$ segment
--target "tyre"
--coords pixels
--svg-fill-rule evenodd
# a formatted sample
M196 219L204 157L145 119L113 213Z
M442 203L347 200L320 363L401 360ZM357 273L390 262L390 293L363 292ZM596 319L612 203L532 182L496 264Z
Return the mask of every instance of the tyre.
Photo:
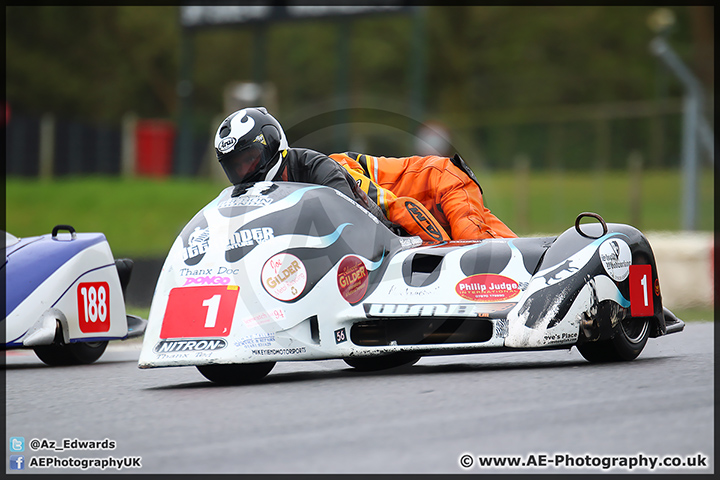
M363 357L348 357L343 359L345 363L359 371L378 371L403 366L410 366L416 363L422 356L410 353L399 352L381 356Z
M41 361L51 366L74 365L91 364L100 358L106 349L108 341L101 341L99 342L79 342L67 344L57 344L38 346L33 348L35 353Z
M602 363L634 360L641 353L645 346L649 337L650 325L650 318L633 318L631 317L624 320L618 325L617 330L613 338L605 340L585 343L577 347L582 356L589 361L595 363Z
M263 362L265 363L242 364L221 364L197 366L198 371L206 378L215 383L223 385L237 385L253 383L258 381L265 377L273 368L276 362Z

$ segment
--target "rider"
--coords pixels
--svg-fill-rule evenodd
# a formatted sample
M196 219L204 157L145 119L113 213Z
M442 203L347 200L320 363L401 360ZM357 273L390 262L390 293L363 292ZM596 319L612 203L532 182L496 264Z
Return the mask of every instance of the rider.
M351 152L329 155L353 175L360 187L373 201L379 205L390 219L394 220L394 212L405 197L411 197L420 201L438 221L444 230L455 240L463 239L512 238L517 236L483 204L482 190L476 177L460 156L456 154L451 158L433 155L398 158L388 157L379 157ZM400 199L395 195L403 195Z
M215 136L216 154L230 181L236 185L258 181L292 181L325 185L336 189L357 201L385 223L389 224L379 205L385 210L391 222L400 225L411 235L417 235L427 241L448 241L450 237L434 216L424 205L425 201L408 196L397 197L394 193L379 189L394 201L376 202L369 199L367 193L371 180L367 179L364 184L360 172L348 166L347 162L337 162L325 155L309 149L299 148L290 148L282 128L278 121L263 107L241 109L228 116L220 125ZM473 238L489 238L495 236L486 229ZM441 209L454 211L454 206L449 208L443 203ZM415 193L430 193L416 189ZM515 236L508 230L510 236Z

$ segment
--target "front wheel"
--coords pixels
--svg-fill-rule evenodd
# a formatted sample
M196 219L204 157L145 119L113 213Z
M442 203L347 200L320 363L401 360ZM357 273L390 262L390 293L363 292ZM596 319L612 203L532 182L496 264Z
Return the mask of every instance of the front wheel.
M34 347L33 350L40 360L51 366L74 365L91 364L100 358L108 345L108 341L101 341L97 342L80 342L65 344L57 344L38 346Z
M240 364L218 364L197 366L198 371L210 381L223 385L236 385L247 384L259 381L267 375L273 368L276 362L262 362L264 363Z
M586 343L582 344L577 347L582 356L589 361L595 363L602 363L634 360L642 352L649 338L650 324L650 318L635 319L633 318L627 318L618 325L616 334L611 339Z

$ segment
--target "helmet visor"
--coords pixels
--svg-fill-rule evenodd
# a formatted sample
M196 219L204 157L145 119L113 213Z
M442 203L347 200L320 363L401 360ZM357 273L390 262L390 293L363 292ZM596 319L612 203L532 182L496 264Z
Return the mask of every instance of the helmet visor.
M266 162L264 158L264 149L257 145L251 145L246 148L221 160L221 163L229 180L234 184L244 183L250 180L257 173L261 170Z

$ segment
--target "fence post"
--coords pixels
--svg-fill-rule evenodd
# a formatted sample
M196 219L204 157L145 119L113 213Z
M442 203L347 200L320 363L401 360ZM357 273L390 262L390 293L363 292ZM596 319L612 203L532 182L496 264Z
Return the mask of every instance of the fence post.
M642 176L643 158L641 153L634 149L630 154L628 158L629 184L630 224L640 230L642 211Z
M40 126L39 165L39 177L42 179L51 179L53 174L55 147L55 119L52 113L46 113L41 117Z
M136 169L136 136L137 116L131 112L125 114L122 119L121 161L121 176L128 178L134 176Z
M609 161L611 153L611 129L607 118L598 118L595 122L595 138L596 136L595 150L595 173L596 177L594 182L595 188L595 209L602 215L605 205L605 197L606 193L605 184L605 178L609 165Z
M518 154L515 158L514 163L516 183L516 214L515 223L518 231L528 233L529 228L528 219L530 182L529 181L530 159L526 154Z

